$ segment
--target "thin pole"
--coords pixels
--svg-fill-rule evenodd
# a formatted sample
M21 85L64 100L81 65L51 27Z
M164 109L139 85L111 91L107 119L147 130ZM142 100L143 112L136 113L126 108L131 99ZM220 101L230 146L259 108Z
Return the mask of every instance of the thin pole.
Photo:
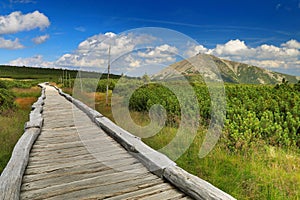
M110 58L111 46L109 46L108 59L108 67L107 78L106 93L106 104L108 107L109 102L108 104L108 97L109 85L109 81L110 67Z
M69 86L71 89L71 76L69 72Z
M62 71L62 84L64 88L64 68Z

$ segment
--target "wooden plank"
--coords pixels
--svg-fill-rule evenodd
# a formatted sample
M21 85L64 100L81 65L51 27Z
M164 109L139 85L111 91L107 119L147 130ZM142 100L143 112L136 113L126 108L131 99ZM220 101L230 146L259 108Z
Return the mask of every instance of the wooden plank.
M28 183L28 182L57 177L68 175L83 173L87 173L94 170L98 168L108 168L112 170L123 171L127 171L131 169L133 169L137 167L139 168L143 168L143 166L138 162L134 159L130 158L125 159L121 160L117 160L108 166L104 164L97 161L93 162L95 163L90 163L86 164L63 168L60 170L55 171L47 173L43 173L31 175L24 175L23 182L24 183Z
M32 152L39 152L45 150L49 151L53 151L63 149L79 147L84 147L88 145L93 148L99 147L100 146L106 148L111 147L112 149L112 146L108 144L101 138L98 137L96 138L86 140L68 141L67 141L60 143L51 143L47 145L39 145L38 143L34 145L33 149L32 147Z
M41 154L35 154L36 156L31 155L31 156L29 159L30 162L34 164L35 163L49 163L61 160L70 158L79 159L88 155L90 155L95 158L99 160L101 158L108 158L112 159L115 157L111 157L117 154L129 155L125 152L118 149L106 151L101 151L101 147L98 147L98 149L94 149L94 152L89 152L85 149L76 149L76 152L75 149L72 153L72 151L65 152L67 151L62 151L61 153Z
M82 173L72 174L72 176L68 175L70 174L65 174L65 176L60 176L58 177L45 179L28 183L23 183L22 186L21 191L27 191L36 190L53 186L54 185L60 185L82 180L91 178L98 177L102 179L108 174L112 175L117 172L116 171L108 167L103 166L102 168L94 168L93 172L91 170L86 173ZM135 173L139 173L140 174L148 172L141 169L135 171ZM122 171L119 176L123 174L128 173ZM128 167L127 171L130 170Z
M157 177L152 175L153 176L146 177L142 177L135 179L128 180L121 182L117 182L108 184L100 185L94 185L94 187L83 189L85 190L75 190L71 192L67 192L63 194L51 197L49 200L73 199L103 199L114 196L126 193L135 190L145 184L148 186L150 182L154 183L155 184L160 183L163 181Z
M89 189L99 186L103 187L108 185L111 187L116 184L121 183L125 183L132 181L136 182L136 181L140 179L145 180L151 180L155 179L152 174L146 174L143 176L139 175L141 174L121 173L115 173L111 174L108 174L100 177L96 177L85 179L80 180L64 184L56 185L46 188L42 188L42 189L23 192L21 193L21 197L25 199L32 199L39 198L43 199L72 192L76 191L80 191L84 190L84 193Z
M156 194L152 194L148 196L142 197L144 198L138 198L141 200L154 200L161 199L168 200L170 199L175 200L185 196L186 195L181 192L180 192L176 189L172 187L170 187L166 190L164 190L161 192Z
M92 160L94 159L98 161L99 162L107 162L123 158L130 157L129 155L124 152L120 153L116 153L111 155L101 154L103 153L92 154L88 153L81 155L75 156L70 156L66 158L65 157L56 159L51 159L51 157L49 157L50 162L44 161L32 161L28 167L29 169L34 168L39 168L46 167L50 166L53 167L68 163L77 162L77 160Z
M119 149L104 149L102 152L101 146L96 146L93 150L89 151L88 150L85 146L81 146L81 147L68 148L55 150L51 150L47 151L47 149L38 152L34 152L30 154L30 158L33 162L34 161L49 159L54 159L63 157L67 157L83 155L87 155L89 154L95 157L95 156L99 156L103 155L102 157L114 156L116 154L127 154L126 152Z
M134 190L130 192L124 193L126 194L117 195L113 197L107 198L107 200L125 200L136 199L140 199L143 197L155 194L160 193L165 190L167 190L171 187L169 183L165 183L153 184L150 183L147 187L141 189L137 188L137 190Z
M30 167L30 164L27 168L25 172L25 174L31 174L48 173L53 171L57 171L61 169L78 165L90 163L94 163L95 161L95 159L87 159L85 160L77 160L73 162L66 163L52 166L34 167ZM130 156L131 155L128 155L124 156L116 156L113 158L111 159L126 159L124 158L135 159ZM107 160L104 160L103 158L102 162L105 163L105 162L106 161L108 162L106 163L110 163L108 161L112 161L107 158ZM99 160L96 161L100 162Z

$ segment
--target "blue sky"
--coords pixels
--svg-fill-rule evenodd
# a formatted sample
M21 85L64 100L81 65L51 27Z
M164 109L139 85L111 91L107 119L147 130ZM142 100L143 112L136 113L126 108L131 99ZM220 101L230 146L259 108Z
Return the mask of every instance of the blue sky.
M132 35L130 29L149 27L158 27L167 29L165 33L166 37L160 40L160 33L152 35L156 31L146 29L143 33L149 37L143 39L145 50L141 52L136 52L124 58L122 64L128 64L128 71L132 67L139 71L140 65L155 65L159 66L166 65L178 60L174 54L181 54L187 57L199 53L209 53L227 59L244 62L273 70L300 76L300 0L251 0L240 1L236 0L184 1L174 0L154 1L130 0L126 1L74 0L3 0L0 3L0 64L7 64L48 67L97 67L97 64L105 66L106 51L99 52L105 48L104 39L110 39L118 47L112 47L112 54L117 54L117 49L124 48L129 52L142 43L132 41L139 37L136 30ZM168 37L175 41L180 39L183 43L188 44L182 52L181 46L171 42L166 41ZM183 34L187 37L181 37L177 33L167 30L173 30ZM155 35L156 44L153 39L148 39ZM192 43L187 42L189 38L193 39ZM83 53L83 47L87 51Z

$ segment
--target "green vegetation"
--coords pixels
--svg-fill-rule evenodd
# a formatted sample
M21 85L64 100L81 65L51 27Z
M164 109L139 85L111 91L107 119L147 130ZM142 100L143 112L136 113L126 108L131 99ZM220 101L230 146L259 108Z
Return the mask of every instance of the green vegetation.
M199 105L200 125L196 137L186 152L176 161L178 165L190 172L210 182L219 188L239 199L300 199L300 118L300 80L296 85L284 80L281 84L273 85L266 85L226 84L226 118L222 136L212 152L204 158L200 159L198 154L209 124L211 116L210 108L211 104L207 87L194 76L190 76L189 79L196 94ZM37 72L44 69L10 68L0 65L0 74L7 79L0 80L0 166L0 172L9 159L12 150L19 137L22 135L24 123L28 120L28 115L30 111L30 106L40 94L40 90L35 85L40 82L46 81L55 82L70 94L74 85L75 71L71 71L51 69L47 72ZM170 90L159 84L153 84L146 76L141 79L129 79L123 82L118 82L118 94L126 97L129 91L136 86L141 87L133 93L129 101L130 114L134 121L143 126L148 124L150 119L148 113L152 105L161 103L167 112L167 122L165 127L153 137L142 139L148 145L158 150L168 144L176 135L180 121L181 113L178 97ZM105 104L106 74L102 76L99 82L96 78L100 75L95 73L87 73L82 76L83 80L81 86L85 92L86 98L80 99L91 106L95 106L97 110L113 120L111 108ZM111 76L109 87L111 98L112 91L115 87L120 76ZM182 86L181 80L174 80L175 89ZM195 103L186 96L184 100L189 105ZM187 111L192 114L196 111L191 108Z
M288 148L300 148L300 136L299 132L300 124L300 94L297 90L297 84L294 86L287 84L282 84L277 86L247 85L226 85L227 108L226 119L224 131L224 140L228 148L233 151L247 150L249 146L258 142L263 141L269 145ZM158 104L162 105L167 110L168 121L174 122L180 115L181 109L176 97L170 90L160 85L154 84L149 84L143 86L133 93L130 100L129 109L140 112L148 112L151 106ZM200 115L202 119L201 124L205 127L210 119L210 100L208 91L206 85L194 85L200 107ZM193 104L188 96L185 100L189 104ZM193 112L192 108L189 112ZM176 84L180 87L180 84Z
M0 80L0 139L0 173L1 173L9 160L13 149L16 143L23 133L24 131L24 125L27 120L28 122L29 112L31 111L31 107L32 103L36 101L38 96L40 96L40 89L36 86L35 82L31 82L18 80Z
M25 79L30 80L44 80L50 82L59 82L59 80L62 76L63 75L63 71L67 71L69 75L70 73L71 78L75 78L77 74L77 71L73 70L52 69L44 68L25 67L7 66L1 66L0 64L0 74L1 78L7 78L23 80Z
M200 127L193 143L185 153L176 161L178 165L190 172L210 182L221 189L239 199L300 199L300 149L300 82L294 85L284 81L280 85L245 85L227 84L225 88L227 105L225 125L222 136L216 146L210 154L204 158L200 159L198 154L210 120L210 100L207 86L196 83L192 84L197 96L200 108ZM158 150L167 145L176 134L180 118L180 107L175 95L168 89L158 84L149 83L136 90L130 98L129 105L131 112L131 116L135 122L141 125L147 125L149 121L148 112L152 105L157 104L163 105L167 112L167 122L165 127L153 137L142 139L148 145ZM113 119L110 108L105 105L105 95L97 92L96 99L96 109ZM124 83L122 94L126 96L129 86ZM134 83L142 85L142 81ZM180 86L179 81L176 85Z

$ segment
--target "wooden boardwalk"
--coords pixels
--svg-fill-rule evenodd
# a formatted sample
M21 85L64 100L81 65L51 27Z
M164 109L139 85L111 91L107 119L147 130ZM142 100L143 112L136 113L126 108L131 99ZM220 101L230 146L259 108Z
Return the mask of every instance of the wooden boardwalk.
M21 188L20 199L125 199L192 199L169 183L148 171L141 163L110 137L84 113L63 97L52 87L46 85L46 97L43 112L44 122L41 133L34 144L31 150L28 164L23 177Z

